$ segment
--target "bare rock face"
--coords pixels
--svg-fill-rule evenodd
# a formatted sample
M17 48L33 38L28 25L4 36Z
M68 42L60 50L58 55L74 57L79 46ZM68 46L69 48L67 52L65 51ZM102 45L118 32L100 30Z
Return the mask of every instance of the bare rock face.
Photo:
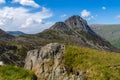
M28 52L25 62L25 64L24 68L30 70L32 70L37 75L38 79L39 80L82 80L84 79L80 76L82 75L69 74L69 76L63 64L62 65L63 58L64 60L63 53L65 49L65 45L56 43L51 43L47 45L38 50L39 49L33 50Z
M72 16L66 20L65 19L65 24L69 26L70 28L74 30L83 31L87 30L86 27L87 29L86 25L87 27L87 21L82 18L81 17L77 15L74 15Z

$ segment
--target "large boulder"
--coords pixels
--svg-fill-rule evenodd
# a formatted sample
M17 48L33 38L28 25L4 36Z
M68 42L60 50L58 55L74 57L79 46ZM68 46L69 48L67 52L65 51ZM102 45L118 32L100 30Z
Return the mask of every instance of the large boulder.
M78 74L70 74L69 72L69 76L64 66L63 61L64 58L63 55L65 49L65 45L56 43L51 43L45 46L40 49L36 49L28 52L27 55L25 62L25 64L24 68L30 70L34 71L38 78L38 80L83 80L82 76Z

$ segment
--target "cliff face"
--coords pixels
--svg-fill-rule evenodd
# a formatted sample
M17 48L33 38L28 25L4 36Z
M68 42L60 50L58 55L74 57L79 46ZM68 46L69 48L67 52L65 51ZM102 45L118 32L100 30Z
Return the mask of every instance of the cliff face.
M30 70L32 70L37 75L38 79L39 80L83 80L82 74L81 76L80 73L76 74L69 73L69 75L67 72L63 63L62 63L64 58L63 55L65 49L65 45L61 44L53 43L51 43L47 45L38 50L38 49L33 50L28 52L27 55L25 62L25 64L24 68Z

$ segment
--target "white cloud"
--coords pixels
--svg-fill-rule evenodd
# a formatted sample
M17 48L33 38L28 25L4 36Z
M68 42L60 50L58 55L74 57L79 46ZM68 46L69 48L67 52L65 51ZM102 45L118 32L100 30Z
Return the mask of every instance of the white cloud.
M33 0L13 0L13 3L20 3L22 5L27 6L31 6L37 8L39 8L41 6L34 2L36 1Z
M108 9L104 6L103 5L102 10L105 10Z
M62 18L67 16L68 15L64 14L60 16Z
M91 16L91 12L85 9L81 11L81 17L83 17L85 19L89 21L91 20L95 20L95 18L92 14Z
M5 0L0 0L0 4L3 3L5 3Z
M90 11L88 11L84 9L83 11L82 9L81 16L83 17L87 17L91 15Z
M120 15L117 15L116 18L119 19L120 19Z
M29 13L29 10L25 8L21 7L16 8L12 7L5 7L1 9L0 10L0 28L7 31L20 30L27 33L36 33L41 31L51 26L52 24L52 22L47 22L43 24L44 19L46 19L52 17L52 12L48 9L44 7L41 8L43 9L38 12L33 13Z

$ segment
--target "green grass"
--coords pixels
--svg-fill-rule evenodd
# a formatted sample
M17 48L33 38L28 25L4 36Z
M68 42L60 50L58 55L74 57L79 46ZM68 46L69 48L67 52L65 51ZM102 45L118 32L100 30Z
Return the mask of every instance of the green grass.
M22 68L11 66L4 66L0 67L0 80L37 80L35 75L33 75L35 74L29 71L25 70Z
M84 75L87 80L120 80L120 53L113 53L97 50L88 48L73 46L67 46L66 49L64 56L64 60L63 62L66 68L68 73L77 73L79 70L83 72Z

